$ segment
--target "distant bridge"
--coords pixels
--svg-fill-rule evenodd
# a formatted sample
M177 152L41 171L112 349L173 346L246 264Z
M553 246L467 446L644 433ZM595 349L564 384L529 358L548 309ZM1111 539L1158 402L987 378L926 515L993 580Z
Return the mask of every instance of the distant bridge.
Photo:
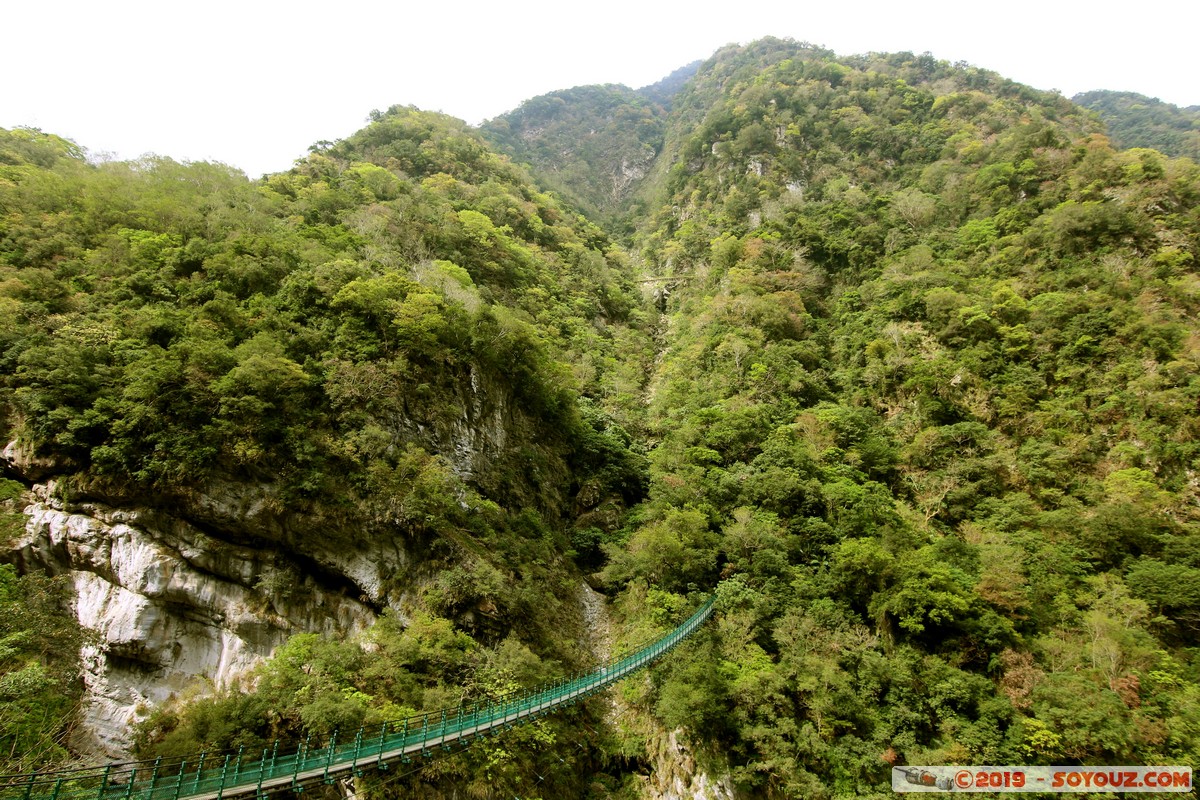
M248 758L244 751L216 754L199 754L192 758L122 763L83 769L0 776L0 799L15 800L215 800L265 795L284 790L302 791L306 785L333 782L369 769L387 770L393 762L410 760L413 755L427 755L436 750L527 721L575 703L644 668L672 650L710 617L716 600L713 595L691 617L671 633L631 655L577 678L559 680L502 701L489 701L426 714L372 728L362 728L344 737L333 736L323 746L301 746L297 751L279 754L278 744Z

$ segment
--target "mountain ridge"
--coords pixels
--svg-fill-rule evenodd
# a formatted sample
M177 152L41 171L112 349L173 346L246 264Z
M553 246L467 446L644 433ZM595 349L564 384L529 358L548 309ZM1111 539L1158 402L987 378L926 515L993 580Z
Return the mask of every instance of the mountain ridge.
M1115 143L1124 148L1141 147L1152 147L1172 156L1186 156L1196 160L1200 159L1200 106L1181 107L1137 93L1099 90L1074 95L1073 101L1096 112L1108 127Z

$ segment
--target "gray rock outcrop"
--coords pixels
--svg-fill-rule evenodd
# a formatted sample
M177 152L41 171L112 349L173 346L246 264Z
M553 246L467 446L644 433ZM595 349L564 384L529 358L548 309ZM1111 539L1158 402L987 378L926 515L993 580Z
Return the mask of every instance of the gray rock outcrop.
M128 749L131 723L155 705L201 681L212 687L230 686L295 632L351 635L368 627L377 615L370 595L379 593L380 571L359 553L325 553L331 570L358 578L361 597L350 596L345 586L327 587L276 549L234 544L212 537L182 519L147 509L118 509L92 502L69 506L56 498L53 483L35 486L38 501L26 509L28 520L24 535L14 543L14 558L22 569L38 568L69 576L75 591L75 613L82 628L91 634L82 652L87 693L82 725L92 740L76 742L77 746L119 756Z

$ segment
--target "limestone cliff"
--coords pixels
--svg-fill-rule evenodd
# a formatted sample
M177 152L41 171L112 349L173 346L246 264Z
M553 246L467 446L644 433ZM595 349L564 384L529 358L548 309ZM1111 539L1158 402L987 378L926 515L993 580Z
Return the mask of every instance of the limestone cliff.
M81 626L92 635L83 653L87 694L81 748L117 755L128 750L130 722L173 694L231 685L292 635L303 631L350 637L368 627L385 607L398 609L429 575L416 541L399 524L364 526L356 513L338 514L318 507L299 512L289 509L277 485L215 477L166 497L140 495L34 455L14 441L3 450L0 467L33 487L24 534L11 544L8 558L22 569L69 575L76 593L75 614ZM455 404L433 420L398 414L386 422L399 446L408 441L442 454L454 478L491 495L532 496L531 476L500 469L533 440L532 425L499 390L492 391L471 374Z
M97 502L64 503L52 483L35 486L38 501L27 508L26 534L14 543L14 557L20 567L69 575L75 590L75 612L81 626L92 635L83 652L87 698L83 716L85 739L77 745L116 756L129 745L129 724L150 707L198 682L218 687L234 681L294 633L305 631L345 634L361 631L376 617L368 592L378 585L378 569L366 570L363 554L318 553L320 569L305 569L295 556L277 548L234 544L209 535L180 516L143 508L116 508ZM380 564L399 559L401 553L378 553ZM349 579L339 585L327 577L334 575Z
M646 780L644 788L646 800L734 800L735 796L729 775L714 778L706 771L698 767L690 747L681 740L681 731L672 731L648 739L652 770Z

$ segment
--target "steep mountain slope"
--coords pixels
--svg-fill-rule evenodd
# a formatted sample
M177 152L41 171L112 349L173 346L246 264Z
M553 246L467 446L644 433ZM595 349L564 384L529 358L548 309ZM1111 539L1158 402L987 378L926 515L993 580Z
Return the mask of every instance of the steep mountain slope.
M661 105L668 110L672 107L676 96L701 67L703 60L698 60L675 70L670 74L657 82L637 89L637 93Z
M297 633L314 632L341 638L391 618L397 641L437 639L471 663L412 662L412 681L384 696L313 695L239 730L228 728L197 734L196 749L339 725L409 706L444 703L448 691L487 662L503 682L505 658L537 678L554 664L579 664L577 578L567 558L571 522L580 516L599 529L643 493L644 466L611 416L623 414L623 369L613 356L638 303L620 261L599 229L570 216L456 120L395 107L352 138L314 153L291 171L255 185L225 167L157 161L90 165L71 144L33 131L3 132L0 169L3 407L5 471L33 488L30 522L10 545L20 566L69 576L79 622L94 633L85 652L89 727L107 750L126 744L130 717L203 679L225 684Z
M1200 107L1183 108L1132 92L1094 91L1076 95L1072 101L1095 112L1104 122L1115 144L1123 148L1143 147L1156 149L1168 155L1178 157L1185 156L1200 161Z
M666 113L660 97L669 91L669 85L648 96L620 85L578 87L545 95L525 102L517 109L484 124L481 131L488 140L519 163L525 163L544 185L558 192L594 219L612 222L629 210L629 202L661 149Z
M703 63L697 61L678 69L654 84L633 90L621 85L582 86L537 97L481 126L481 132L495 148L528 167L538 183L551 188L612 232L631 233L637 218L648 213L641 189L654 168L663 145L667 117L676 97Z
M733 776L742 797L835 796L886 791L889 763L1198 763L1195 638L1200 599L1200 509L1197 483L1200 381L1197 257L1200 253L1200 175L1195 164L1146 151L1117 152L1072 103L980 70L902 53L842 59L800 44L769 40L719 52L678 96L669 121L657 214L640 230L639 247L650 269L672 285L663 354L651 385L652 489L623 547L610 547L605 577L622 595L627 625L686 604L682 595L718 581L725 613L709 638L666 667L640 699L668 728L681 727Z

